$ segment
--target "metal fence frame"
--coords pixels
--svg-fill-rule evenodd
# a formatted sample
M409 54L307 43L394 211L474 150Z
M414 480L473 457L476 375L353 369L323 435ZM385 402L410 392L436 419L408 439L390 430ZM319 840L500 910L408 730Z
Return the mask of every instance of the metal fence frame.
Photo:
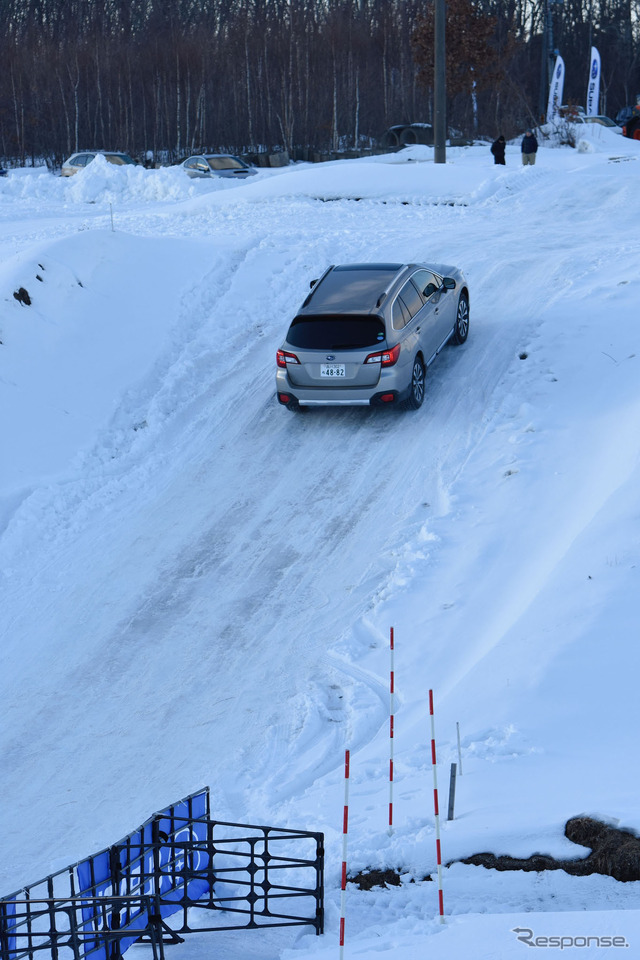
M184 934L239 929L309 925L319 934L323 932L324 860L324 834L209 819L209 791L207 787L152 816L142 826L111 847L0 900L0 960L44 960L48 956L53 960L117 960L134 941L142 939L152 944L153 960L164 960L163 944L180 942ZM188 912L193 907L209 911L210 923L190 926ZM177 914L171 926L166 919Z
M57 960L65 955L80 960L101 956L120 956L119 942L123 937L139 939L143 937L151 944L153 960L164 960L164 941L161 927L157 922L159 915L152 898L143 896L136 898L110 897L91 898L83 896L57 899L26 898L0 901L0 953L3 958L38 957L43 953ZM110 920L126 905L128 909L138 907L138 915L151 918L138 926L131 925L125 930L110 927ZM91 918L86 917L87 907L91 908Z

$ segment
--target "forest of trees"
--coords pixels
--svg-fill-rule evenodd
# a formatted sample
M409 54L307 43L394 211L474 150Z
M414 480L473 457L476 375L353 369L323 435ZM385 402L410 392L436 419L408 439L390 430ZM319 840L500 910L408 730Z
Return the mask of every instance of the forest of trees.
M335 150L361 147L376 140L391 124L431 121L433 0L0 0L3 28L0 85L0 151L6 160L57 164L76 149L103 148L126 151L139 157L149 150L170 161L200 150L240 153L298 149ZM447 119L449 130L463 136L514 135L539 115L547 96L547 41L562 54L566 65L565 102L585 103L591 45L597 46L602 58L601 111L611 114L640 95L640 0L447 0Z

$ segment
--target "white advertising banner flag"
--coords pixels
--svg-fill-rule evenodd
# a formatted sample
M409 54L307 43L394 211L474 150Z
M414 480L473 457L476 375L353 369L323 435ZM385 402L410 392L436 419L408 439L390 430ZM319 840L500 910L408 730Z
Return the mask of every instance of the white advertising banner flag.
M601 63L600 54L596 48L592 46L586 105L586 116L593 116L598 115Z
M565 65L562 57L558 54L550 87L547 111L547 122L552 122L559 116L559 107L562 103L562 99L564 83Z

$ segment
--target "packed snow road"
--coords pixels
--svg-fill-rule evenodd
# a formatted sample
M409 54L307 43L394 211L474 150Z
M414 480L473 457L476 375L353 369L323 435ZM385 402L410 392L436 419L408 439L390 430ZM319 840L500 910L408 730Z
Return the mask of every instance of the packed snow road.
M27 520L15 516L11 577L12 640L29 638L21 663L29 671L35 710L13 729L11 789L55 837L78 828L25 771L30 755L21 745L35 740L59 776L73 756L73 805L95 824L101 805L109 807L99 769L89 774L97 742L106 768L120 769L119 788L157 804L192 783L230 784L216 798L219 817L255 817L255 782L282 779L281 762L299 733L299 708L313 686L319 712L328 714L340 700L334 689L346 681L326 652L366 609L411 529L448 512L450 485L482 434L493 392L523 335L520 327L499 335L472 285L472 336L465 348L447 348L430 371L427 403L418 414L381 410L316 410L296 417L277 406L274 396L274 355L279 336L325 260L417 258L434 249L427 237L439 210L349 202L329 204L308 200L296 205L273 201L264 210L242 205L216 216L155 218L172 240L166 255L182 257L180 314L169 323L168 342L145 377L134 386L72 480L31 495ZM157 267L144 258L148 218L119 215L117 230L142 236L115 256L108 311L135 326L141 313L163 309L154 294ZM333 766L345 733L341 724L315 747L310 779ZM381 692L372 680L369 736L383 720ZM207 257L185 257L175 240L185 234L206 248ZM118 330L119 352L129 350L126 331ZM162 245L154 239L154 255L164 271ZM211 774L211 743L226 745L217 755ZM240 760L247 747L259 763ZM154 336L147 315L144 336ZM71 855L81 856L85 837ZM88 312L99 309L89 295ZM132 291L139 293L132 315Z
M79 231L78 195L69 217L53 193L46 205L46 225L32 209L30 232L3 206L4 290L12 309L2 336L9 357L20 325L35 317L50 337L41 361L32 342L26 353L40 377L30 385L39 399L16 433L11 484L4 487L1 556L4 630L12 670L1 679L4 832L0 890L8 892L117 839L160 807L208 782L217 818L310 825L290 801L339 767L342 748L365 746L382 729L387 711L385 664L373 659L389 627L375 615L383 605L411 637L412 656L449 695L454 693L543 590L578 535L632 470L634 447L627 464L613 463L566 517L566 496L598 444L613 442L605 425L577 441L568 454L566 486L549 490L523 485L519 498L503 484L524 458L549 477L573 426L559 421L554 442L540 440L532 423L555 402L555 359L545 344L563 348L597 319L593 290L605 297L636 270L640 243L620 234L615 213L628 208L637 185L624 166L614 190L606 156L590 169L591 216L575 231L585 203L579 160L573 154L556 169L494 171L483 158L456 180L458 154L439 180L433 164L387 164L334 165L165 202L136 195L83 205ZM416 413L365 409L313 410L295 417L277 405L274 395L274 353L293 313L326 264L361 260L450 262L463 267L472 291L469 342L445 349L428 373L425 405ZM27 282L36 292L32 313L11 301L10 289ZM81 374L86 387L64 397L55 364L66 356L65 384ZM536 545L535 579L519 563L533 541ZM407 701L425 681L418 669L406 679ZM499 613L485 608L491 596L509 596ZM81 339L82 324L89 319L100 337ZM39 262L56 284L33 280ZM435 642L421 649L427 623ZM470 725L474 705L464 694Z

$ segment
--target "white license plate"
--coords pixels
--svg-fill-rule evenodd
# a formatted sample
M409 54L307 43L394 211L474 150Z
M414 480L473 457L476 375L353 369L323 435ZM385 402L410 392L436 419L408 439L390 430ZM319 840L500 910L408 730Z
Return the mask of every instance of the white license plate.
M346 375L346 369L344 364L321 364L320 373L322 378L330 378L335 379L344 378Z

